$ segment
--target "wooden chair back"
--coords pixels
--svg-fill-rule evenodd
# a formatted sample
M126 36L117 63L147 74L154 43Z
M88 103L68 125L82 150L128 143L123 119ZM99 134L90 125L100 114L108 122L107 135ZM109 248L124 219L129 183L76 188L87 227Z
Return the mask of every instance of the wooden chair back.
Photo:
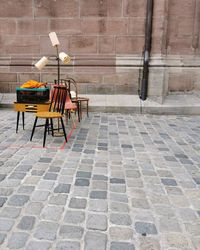
M54 112L58 112L62 114L64 113L65 107L65 103L67 98L68 90L66 86L64 85L55 85L53 91L51 99L51 102L49 111Z

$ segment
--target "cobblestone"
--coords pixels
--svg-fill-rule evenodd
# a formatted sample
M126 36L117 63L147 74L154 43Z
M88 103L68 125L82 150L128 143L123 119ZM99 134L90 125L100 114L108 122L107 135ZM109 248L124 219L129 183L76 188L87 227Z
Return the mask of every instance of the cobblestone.
M85 238L85 250L94 250L92 249L101 250L106 250L107 242L107 238L106 234L104 234L102 233L89 231L89 232L86 233Z
M89 210L99 212L107 212L108 208L108 204L106 200L90 200L89 203Z
M31 197L32 201L38 202L42 202L47 200L50 193L51 192L41 190L37 190L33 192Z
M64 238L65 239L81 239L84 231L82 227L76 226L66 225L64 225L60 227L60 229L59 233L60 237Z
M15 207L7 207L5 206L0 213L0 217L7 218L17 218L19 215L21 211L21 208Z
M136 222L135 225L136 232L142 235L146 236L148 234L157 234L157 230L155 225L151 223L143 222Z
M130 228L120 227L114 226L109 228L109 233L112 240L121 241L128 241L132 240L133 236L133 230Z
M150 237L140 237L139 240L139 249L142 250L152 249L153 250L159 250L161 249L161 245L157 239ZM166 246L164 246L165 248L166 250Z
M19 133L15 134L16 115L14 111L1 109L0 134L0 249L55 250L67 249L76 250L151 250L199 250L200 240L199 236L200 228L200 194L199 190L200 170L200 158L199 154L200 144L200 116L191 117L177 116L164 116L100 113L90 113L90 118L84 117L78 125L70 135L70 122L65 126L70 139L63 145L63 138L47 136L46 148L42 148L42 142L43 130L37 129L34 142L29 141L34 115L26 112L26 123L25 130L20 129ZM10 125L6 125L9 119Z
M17 179L22 180L25 176L27 174L20 172L14 172L7 178L13 179Z
M91 199L106 199L107 197L107 192L105 191L91 191L90 196Z
M25 212L31 215L39 215L44 205L42 204L44 203L38 202L29 202L27 206Z
M5 238L6 238L6 234L0 233L0 245L3 243Z
M51 247L51 243L47 242L37 241L30 241L26 247L27 250L49 250Z
M0 174L0 182L4 180L6 176L5 174Z
M79 242L67 241L61 241L63 242L58 242L58 244L56 246L56 250L66 250L64 249L68 250L66 249L73 250L80 250L80 244Z
M36 229L34 236L36 238L40 240L45 240L54 241L56 238L57 231L59 226L58 225L57 223L47 222L44 221L40 222Z
M121 212L125 213L127 212L128 214L129 210L130 212L128 204L117 202L111 202L110 207L110 209L114 212Z
M10 231L14 224L14 220L8 219L6 219L0 218L0 231Z
M16 226L20 229L25 230L31 230L33 228L35 221L35 217L31 216L25 216L23 217L22 217L18 225Z
M181 229L179 223L175 218L161 217L160 220L160 228L161 232L181 232Z
M8 242L8 248L13 249L19 249L24 247L28 239L29 235L29 234L21 232L15 232L14 234L13 232Z
M124 185L110 185L110 190L111 192L120 193L125 193L126 191L126 186Z
M72 197L70 201L69 206L71 208L82 209L86 208L87 201L86 199L76 198Z
M65 205L67 201L68 196L64 194L53 194L55 195L51 195L49 199L49 203L51 204L60 205Z
M69 193L70 189L70 185L68 184L57 184L59 185L55 187L54 192L57 193Z
M177 184L175 180L173 179L161 179L161 180L164 185L171 186L177 186Z
M34 191L35 187L33 186L21 186L20 188L19 186L18 193L29 194L30 194Z
M82 186L74 186L73 196L74 195L76 197L88 197L89 189L88 187Z
M28 202L29 198L29 196L25 195L14 195L9 199L8 204L11 206L22 206L26 203Z
M119 225L127 225L127 226L132 224L132 222L130 216L127 214L112 213L110 216L110 221L112 224Z
M170 233L165 236L165 243L167 247L175 248L180 249L189 249L189 244L188 240L183 236L185 235L177 234Z
M50 205L52 206L47 206L42 210L41 217L42 219L50 221L59 221L62 215L64 209L63 208L63 207L55 205L56 206Z
M87 179L82 179L78 178L80 179L76 179L75 184L77 186L89 186L90 185L90 181Z
M107 217L105 215L95 214L89 214L87 218L87 220L86 225L87 229L97 230L106 231L107 229Z
M112 242L111 245L110 250L135 250L135 248L133 244L121 242Z
M81 211L72 210L68 210L70 211L67 211L64 218L64 222L74 224L79 224L83 222L84 222L85 218L85 213Z
M110 181L110 183L120 184L124 184L125 182L125 180L124 179L116 178L111 178Z
M149 207L150 209L149 204L147 199L139 199L133 198L132 201L132 206L136 208L138 208L149 209Z
M113 201L121 202L128 203L128 200L127 195L123 194L113 193L110 194L110 199Z
M4 204L7 200L7 198L5 197L0 197L0 207L3 207Z

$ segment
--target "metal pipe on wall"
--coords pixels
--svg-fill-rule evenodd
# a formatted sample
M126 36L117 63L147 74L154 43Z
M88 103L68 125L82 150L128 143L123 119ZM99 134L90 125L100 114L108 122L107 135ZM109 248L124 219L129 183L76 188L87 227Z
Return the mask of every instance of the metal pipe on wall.
M149 65L151 49L152 39L152 30L153 16L153 12L154 0L147 0L146 20L145 29L145 42L143 56L143 68L140 91L140 99L144 100L143 101L147 99L148 93L148 89L149 71Z

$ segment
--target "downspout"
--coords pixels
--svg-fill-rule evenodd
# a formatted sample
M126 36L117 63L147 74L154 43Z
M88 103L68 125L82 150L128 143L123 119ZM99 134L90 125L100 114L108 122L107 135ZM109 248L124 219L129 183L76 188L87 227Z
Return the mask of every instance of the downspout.
M140 93L140 99L144 101L145 100L147 99L148 91L149 70L149 65L151 49L152 39L152 30L153 14L153 10L154 0L147 0L146 20L145 29L145 42L143 56L143 68L141 84Z
M193 45L194 50L197 50L198 48L199 42L199 38L200 22L200 0L196 0L195 5L195 10L194 21L193 36L192 47Z

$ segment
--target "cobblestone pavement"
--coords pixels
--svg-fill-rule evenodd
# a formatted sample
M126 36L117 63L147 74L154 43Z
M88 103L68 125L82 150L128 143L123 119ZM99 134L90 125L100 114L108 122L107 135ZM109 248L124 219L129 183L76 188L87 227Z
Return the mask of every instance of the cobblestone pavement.
M16 249L39 250L53 249L88 250L160 250L185 250L200 249L200 116L188 117L91 113L89 118L84 118L71 135L67 144L63 144L63 138L47 136L47 148L42 148L42 141L43 129L37 128L32 142L29 141L34 114L26 114L26 127L24 132L20 126L18 135L15 133L16 113L10 110L1 110L0 132L0 249Z

